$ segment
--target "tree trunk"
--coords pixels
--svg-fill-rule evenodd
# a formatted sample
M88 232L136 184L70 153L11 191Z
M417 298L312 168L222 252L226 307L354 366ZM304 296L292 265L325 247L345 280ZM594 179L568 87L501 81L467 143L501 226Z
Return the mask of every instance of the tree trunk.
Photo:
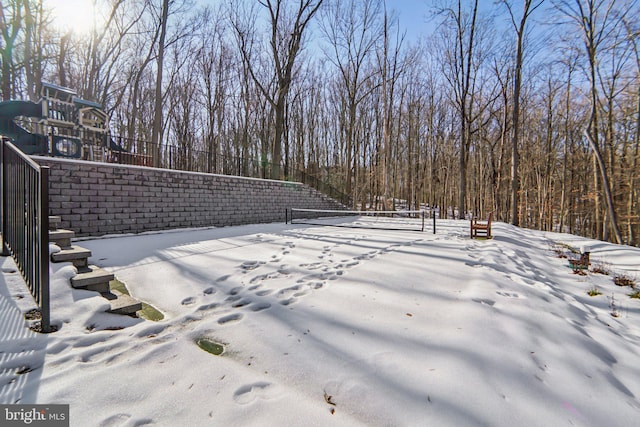
M21 3L17 1L12 3L13 8L12 12L11 21L7 21L7 18L4 13L4 7L0 5L0 33L5 44L0 48L2 63L2 74L0 83L3 100L11 100L14 96L14 75L13 71L14 55L14 49L17 37L22 27L22 18Z
M605 163L598 146L589 133L590 132L586 130L584 134L594 152L594 154L600 174L602 182L602 188L604 192L608 218L610 222L613 233L616 240L616 243L621 244L622 240L617 221L615 209L608 176Z
M520 100L521 94L524 39L526 34L525 29L527 21L531 13L543 3L540 1L534 6L532 6L532 0L524 0L523 13L519 23L517 25L509 2L503 2L507 6L514 28L515 26L517 39L516 44L516 58L514 78L514 86L512 118L511 164L511 187L510 191L511 207L511 225L519 226L519 197L520 187L519 164L519 145L520 123Z
M638 169L638 163L640 140L640 87L638 90L636 101L636 128L634 138L634 147L632 147L632 166L629 172L629 180L628 184L629 188L627 211L628 244L632 246L636 244L634 229L634 218L638 221L638 216L634 214L634 201L638 200L636 195L637 191L635 184L637 179Z
M162 128L163 106L163 91L162 93L164 57L166 32L168 16L169 0L163 0L162 4L161 27L158 44L157 68L154 105L154 116L152 132L152 144L154 152L153 160L154 166L159 167L161 151L160 146L160 136Z

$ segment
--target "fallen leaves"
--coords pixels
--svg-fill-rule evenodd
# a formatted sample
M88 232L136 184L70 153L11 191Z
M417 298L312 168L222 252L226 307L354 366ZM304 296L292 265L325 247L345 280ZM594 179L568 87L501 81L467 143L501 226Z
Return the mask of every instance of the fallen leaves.
M325 402L333 406L334 407L330 408L330 412L332 415L335 414L335 406L337 406L337 404L332 400L333 398L333 396L328 394L325 390L324 395Z
M328 393L324 392L324 398L326 402L327 403L331 405L336 406L336 403L332 401L333 396L329 395Z

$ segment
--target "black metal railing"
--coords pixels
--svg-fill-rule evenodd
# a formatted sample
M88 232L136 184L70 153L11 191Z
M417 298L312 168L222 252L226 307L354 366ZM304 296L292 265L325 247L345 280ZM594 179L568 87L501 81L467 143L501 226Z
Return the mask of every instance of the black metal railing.
M270 178L272 165L268 162L259 160L254 157L234 156L224 152L226 150L203 150L196 147L167 144L154 144L148 141L117 136L108 136L113 143L125 150L124 154L117 149L112 149L106 158L106 162L132 165L149 166L176 170L250 177L257 178Z
M164 143L156 144L146 140L130 138L105 133L99 136L95 134L81 134L78 129L52 126L47 129L43 128L41 123L22 119L12 119L0 124L0 128L9 130L6 136L18 140L16 145L27 154L56 155L55 139L62 136L83 139L84 144L90 144L87 137L93 135L92 143L105 149L104 155L97 158L110 163L163 168L177 170L258 178L270 178L276 166L256 152L248 149L241 154L221 147L217 149L203 150L205 144L200 141L189 144L176 145ZM310 186L347 206L351 204L350 196L345 194L321 178L295 168L286 168L281 165L277 169L285 173L285 179L299 181ZM90 160L95 159L85 153L84 158ZM53 141L50 148L49 139Z
M11 143L0 140L0 162L1 168L0 179L2 235L2 254L12 256L41 312L41 331L46 333L51 332L49 298L49 220L48 216L49 210L49 169L36 163Z

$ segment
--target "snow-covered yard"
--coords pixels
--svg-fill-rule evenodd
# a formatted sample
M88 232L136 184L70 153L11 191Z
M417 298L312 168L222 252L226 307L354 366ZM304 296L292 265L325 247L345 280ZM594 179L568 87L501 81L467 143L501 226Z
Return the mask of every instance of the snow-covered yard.
M613 271L640 279L640 250L561 234L531 231L496 223L493 240L470 240L467 221L438 221L438 233L274 224L183 231L99 239L80 242L93 252L92 262L115 273L134 296L162 310L166 319L156 322L106 314L107 301L95 293L70 289L69 278L75 273L70 264L52 264L52 317L61 330L47 336L28 330L21 314L31 301L10 259L3 259L0 280L0 403L70 403L71 426L222 426L325 425L454 426L624 426L637 425L640 414L640 300L627 297L632 289L615 286L611 277L599 274L577 275L551 249L555 243L592 246L592 260L601 260ZM224 353L218 357L201 350L194 342L202 336L224 345ZM586 291L596 288L603 294L591 298Z

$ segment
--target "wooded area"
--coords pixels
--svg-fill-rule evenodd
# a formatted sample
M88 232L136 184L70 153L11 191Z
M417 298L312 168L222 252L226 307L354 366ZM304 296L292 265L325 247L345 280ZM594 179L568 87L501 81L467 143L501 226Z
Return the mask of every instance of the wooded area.
M293 179L300 172L314 176L347 194L353 207L392 209L403 200L410 210L426 204L441 207L441 214L464 216L470 211L483 218L492 210L494 219L543 230L563 231L631 245L640 243L639 165L640 125L640 4L635 0L502 0L494 3L475 0L435 0L415 3L415 14L424 15L424 37L409 40L390 0L278 0L199 2L188 0L93 0L95 28L86 34L60 27L47 0L2 0L0 20L1 100L37 99L41 80L75 89L82 98L102 103L111 118L111 132L128 149L160 157L170 146L184 169L221 173L230 165L242 174Z

